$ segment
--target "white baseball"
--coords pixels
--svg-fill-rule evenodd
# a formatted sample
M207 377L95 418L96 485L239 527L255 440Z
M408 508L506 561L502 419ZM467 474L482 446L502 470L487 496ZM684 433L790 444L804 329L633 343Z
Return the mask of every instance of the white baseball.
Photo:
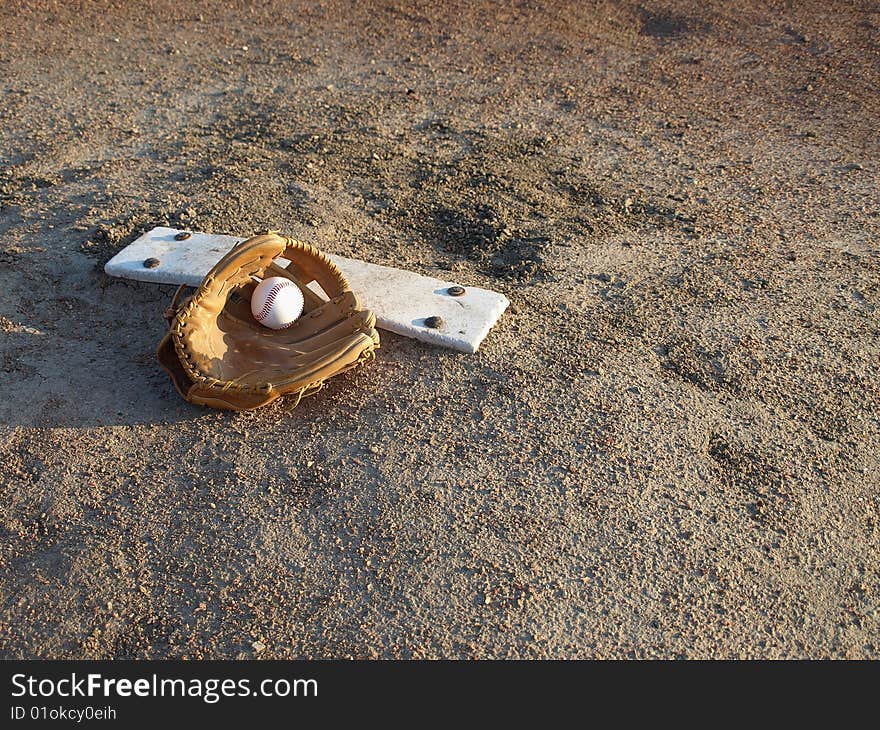
M259 323L272 329L284 329L294 323L302 313L304 302L303 294L294 282L282 277L269 277L260 282L254 290L251 300L251 310L254 317Z

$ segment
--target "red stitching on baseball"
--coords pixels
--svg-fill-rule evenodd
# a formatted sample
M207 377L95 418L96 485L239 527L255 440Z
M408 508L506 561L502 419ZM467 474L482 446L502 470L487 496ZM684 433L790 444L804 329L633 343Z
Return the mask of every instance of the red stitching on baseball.
M266 297L264 304L259 313L255 317L258 321L262 321L268 315L272 305L279 292L284 288L292 285L292 282L286 281L277 283L273 285Z

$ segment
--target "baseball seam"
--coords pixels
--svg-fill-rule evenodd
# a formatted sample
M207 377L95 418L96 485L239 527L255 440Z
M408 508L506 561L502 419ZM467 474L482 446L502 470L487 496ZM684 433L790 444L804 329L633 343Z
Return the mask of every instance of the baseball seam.
M257 320L262 322L268 315L275 300L282 289L292 285L292 283L288 281L283 281L273 285L266 297L266 299L260 311L255 317Z

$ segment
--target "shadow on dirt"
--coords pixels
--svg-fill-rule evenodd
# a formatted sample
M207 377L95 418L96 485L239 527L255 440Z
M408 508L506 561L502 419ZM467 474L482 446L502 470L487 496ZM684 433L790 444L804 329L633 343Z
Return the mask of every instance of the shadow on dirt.
M13 426L59 427L86 427L165 423L195 420L205 412L181 401L155 359L155 349L164 332L163 310L171 296L170 287L112 280L92 270L77 271L72 266L70 275L62 273L55 280L44 279L27 292L18 292L0 305L0 372L0 422ZM88 286L72 286L74 279L88 279ZM81 256L80 266L91 270L90 263Z

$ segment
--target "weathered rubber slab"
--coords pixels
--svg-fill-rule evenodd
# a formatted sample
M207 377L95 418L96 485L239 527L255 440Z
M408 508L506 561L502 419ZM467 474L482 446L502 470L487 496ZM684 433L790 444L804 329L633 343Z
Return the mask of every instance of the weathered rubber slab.
M495 323L509 305L509 300L503 294L475 287L465 287L465 294L458 297L449 296L447 289L456 284L407 271L338 256L330 256L344 273L364 305L375 312L378 327L401 335L466 353L474 353ZM107 275L149 282L197 286L212 267L235 245L246 239L237 237L193 232L189 239L182 241L175 240L178 229L158 227L146 233L117 254L104 266ZM439 330L425 327L425 319L438 315L445 322ZM160 263L154 268L144 267L144 261L150 258L158 259Z

